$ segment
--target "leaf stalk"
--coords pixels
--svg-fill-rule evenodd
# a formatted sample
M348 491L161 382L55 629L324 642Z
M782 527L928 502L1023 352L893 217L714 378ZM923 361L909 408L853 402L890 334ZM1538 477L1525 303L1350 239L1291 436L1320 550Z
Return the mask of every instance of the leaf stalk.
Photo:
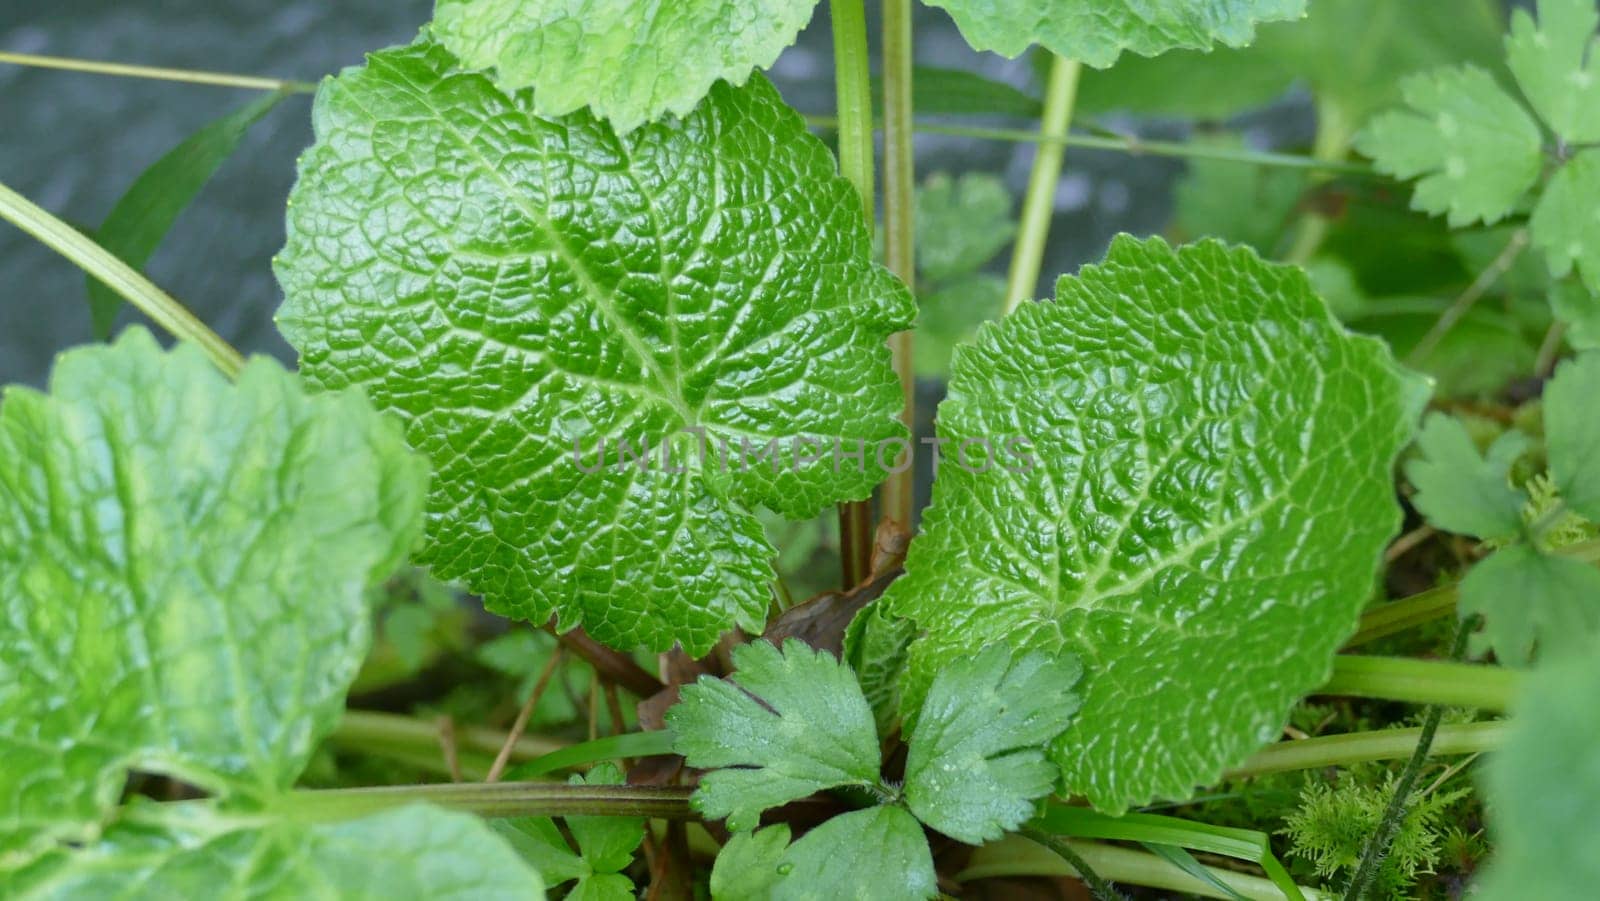
M1080 66L1078 62L1056 56L1053 60L1047 86L1041 133L1056 140L1041 142L1037 148L1024 201L1019 228L1008 277L1003 314L1010 314L1022 302L1033 297L1039 278L1044 250L1055 208L1055 197L1061 173L1065 148L1075 103Z

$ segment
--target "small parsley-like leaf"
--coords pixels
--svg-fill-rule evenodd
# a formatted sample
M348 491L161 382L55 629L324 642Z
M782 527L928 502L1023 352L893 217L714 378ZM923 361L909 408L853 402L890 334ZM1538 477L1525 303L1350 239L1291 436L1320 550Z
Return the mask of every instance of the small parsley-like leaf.
M1600 880L1600 854L1595 854L1595 837L1600 834L1600 764L1595 754L1600 738L1600 645L1593 642L1576 654L1544 663L1531 674L1521 697L1515 702L1505 745L1488 758L1483 779L1495 850L1472 897L1492 901L1523 901L1527 899L1580 899L1592 897Z
M688 114L719 79L741 86L755 69L769 67L812 17L817 0L460 0L438 0L433 28L442 43L472 69L494 69L499 83L509 89L533 88L533 108L541 115L563 115L587 106L623 134L666 113Z
M972 47L1014 57L1036 43L1057 54L1096 67L1110 66L1124 50L1150 57L1177 48L1208 49L1218 42L1235 47L1247 44L1254 36L1256 22L1296 19L1305 13L1305 0L1215 0L1201 4L1185 0L1016 0L1004 3L988 0L926 0L931 5L947 9Z
M634 852L644 839L644 819L637 817L607 816L567 816L565 822L577 845L578 853L574 853L554 821L546 817L521 817L492 821L494 829L540 871L548 885L554 886L574 879L578 880L569 897L614 898L628 899L635 896L632 880L618 874L632 863ZM587 775L573 775L568 782L575 785L615 785L624 783L623 772L615 764L605 763L591 769Z
M1077 659L1033 652L1014 657L1004 645L997 644L950 664L934 678L910 741L905 780L906 803L921 821L944 834L973 845L999 838L1034 815L1033 800L1049 793L1059 774L1042 749L1067 728L1079 704L1074 689L1082 671Z
M1350 335L1330 315L1298 268L1264 263L1254 252L1209 241L1181 248L1120 236L1101 263L1059 281L1056 301L1027 304L958 351L948 395L938 412L939 435L952 447L1021 436L1031 442L1036 463L996 452L989 465L942 465L906 570L881 601L926 631L912 647L906 709L915 712L935 674L986 642L1078 654L1086 668L1082 710L1052 750L1070 789L1113 813L1155 797L1183 797L1276 735L1293 703L1328 677L1334 652L1354 628L1385 544L1400 524L1390 476L1397 451L1408 442L1427 392L1422 379L1403 373L1380 342Z
M1536 647L1542 655L1562 653L1583 645L1600 632L1600 569L1575 559L1545 553L1530 544L1523 543L1504 548L1474 566L1460 584L1460 613L1464 617L1480 613L1484 618L1481 638L1503 663L1525 666L1532 658Z
M782 823L751 833L736 834L718 855L711 878L711 891L714 901L836 901L916 901L938 894L931 852L919 823L900 807L879 806L838 815L789 845L790 829Z
M1481 453L1463 424L1457 419L1439 412L1428 415L1416 441L1420 456L1405 466L1406 477L1417 490L1411 501L1435 528L1489 540L1515 534L1523 529L1522 511L1528 496L1509 483L1511 465L1530 447L1529 437L1513 429L1498 436L1486 455Z
M1595 212L1600 203L1600 150L1589 149L1578 153L1552 176L1530 218L1529 229L1533 245L1542 251L1551 274L1558 278L1566 277L1575 267L1584 284L1593 293L1600 294L1600 219Z
M913 816L898 806L879 806L835 816L794 843L785 854L782 865L793 868L775 887L773 898L782 901L834 901L839 898L860 901L913 901L937 895L936 878L932 856L921 826Z
M1543 164L1542 138L1537 122L1485 70L1470 65L1442 68L1407 77L1400 86L1408 110L1395 110L1377 116L1357 138L1356 148L1373 159L1379 171L1404 179L1420 178L1413 197L1412 207L1437 215L1446 215L1450 226L1459 227L1478 221L1493 223L1507 215L1539 179Z
M1600 350L1600 295L1573 281L1569 280L1555 283L1549 291L1551 307L1555 317L1566 325L1565 339L1573 347L1581 351Z
M708 886L714 901L741 901L770 898L781 879L792 874L792 869L781 873L784 854L789 847L791 831L787 824L780 823L752 832L735 833L716 855Z
M51 855L8 879L6 897L15 901L71 901L88 898L116 898L125 901L167 901L184 898L248 901L269 899L335 898L407 901L537 901L545 896L540 875L526 865L475 816L416 805L345 822L316 824L203 814L188 821L115 825L100 842L72 852Z
M1545 390L1543 399L1547 453L1552 478L1561 497L1570 508L1593 522L1600 522L1600 414L1600 352L1589 351L1561 364Z
M584 111L555 120L539 116L531 92L504 93L427 39L384 52L322 85L314 112L318 141L305 155L290 203L289 240L276 268L286 298L277 318L309 381L329 388L356 384L405 423L408 440L432 459L438 473L428 507L428 541L419 561L480 593L494 612L542 623L552 615L610 645L703 653L733 625L758 632L771 598L772 553L754 509L762 505L792 518L807 518L839 500L865 498L882 475L874 465L835 462L835 441L845 452L906 434L896 418L901 396L884 339L909 325L916 308L904 286L874 262L858 196L824 146L762 76L739 89L722 84L684 118L642 127L624 138ZM621 449L647 443L649 462L622 462Z
M717 768L703 776L692 801L707 819L727 818L730 831L753 829L762 811L830 788L849 785L871 788L878 784L880 755L873 714L851 671L831 655L791 639L781 650L764 640L742 645L733 651L735 671L731 680L705 678L681 690L681 700L667 712L667 721L675 736L675 749L694 768Z
M1506 47L1507 62L1532 106L1557 135L1570 143L1600 142L1600 54L1593 53L1600 18L1594 0L1539 0L1537 24L1525 8L1513 11Z
M1012 194L1003 179L986 173L966 173L955 179L945 173L936 173L919 186L915 195L915 210L917 245L917 265L919 276L928 282L941 283L977 272L1011 241L1016 231Z
M47 394L9 388L0 407L0 622L0 808L0 863L27 859L59 840L91 841L118 800L130 768L171 775L222 796L264 797L292 786L322 737L334 728L368 643L367 584L389 575L418 536L427 465L406 448L399 431L355 391L310 395L277 362L257 357L232 384L192 345L165 354L146 330L134 327L111 346L69 351L58 362Z

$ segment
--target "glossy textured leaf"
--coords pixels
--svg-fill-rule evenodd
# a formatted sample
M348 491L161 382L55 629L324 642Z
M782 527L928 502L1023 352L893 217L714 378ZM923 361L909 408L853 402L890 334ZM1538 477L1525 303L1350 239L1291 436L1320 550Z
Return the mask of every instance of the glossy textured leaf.
M135 901L201 898L229 901L272 899L334 898L379 901L537 901L545 896L539 874L527 866L476 817L418 805L346 822L319 824L223 818L167 828L120 825L107 832L103 840L80 851L56 855L19 874L7 897L29 901L112 898Z
M1380 114L1357 139L1358 150L1372 158L1380 171L1404 179L1419 178L1412 201L1413 208L1446 217L1455 228L1477 221L1492 223L1506 216L1539 178L1543 163L1541 132L1536 122L1517 101L1507 94L1486 70L1463 65L1411 76L1401 83L1402 94L1409 109Z
M1600 352L1587 352L1560 365L1544 393L1544 413L1547 450L1551 475L1562 498L1570 508L1593 522L1600 522L1600 414Z
M99 244L135 269L142 269L177 219L226 160L231 157L250 128L288 95L275 93L251 103L201 128L144 171L117 203L93 236ZM93 326L97 339L108 339L123 301L115 291L91 277L87 281Z
M688 114L719 79L740 86L754 69L769 67L811 18L818 0L438 0L433 28L442 43L473 69L494 69L499 83L509 89L534 88L534 110L541 115L562 115L587 106L625 133L666 113Z
M802 519L841 499L865 497L881 474L831 452L903 435L885 337L909 324L915 308L903 286L872 260L858 198L826 149L759 75L742 89L719 85L693 114L621 137L584 112L557 121L538 116L530 93L503 94L485 76L459 72L445 50L425 41L381 53L323 86L314 113L319 142L306 154L291 202L289 242L276 267L287 297L278 319L309 380L330 387L357 384L406 422L408 438L437 468L423 559L442 578L464 580L496 612L541 623L553 614L612 646L666 649L676 641L699 654L735 624L758 632L770 600L771 554L754 506ZM631 460L647 441L652 463ZM685 428L705 429L702 448Z
M1572 558L1547 554L1525 543L1503 548L1472 568L1460 585L1460 611L1463 617L1475 614L1483 615L1482 641L1503 662L1514 665L1527 665L1537 649L1541 655L1561 654L1586 645L1600 633L1600 569Z
M1405 466L1406 477L1417 490L1410 501L1437 529L1486 539L1501 538L1519 533L1523 527L1522 511L1528 495L1511 485L1509 473L1515 461L1527 451L1531 443L1527 436L1513 429L1502 434L1484 455L1460 421L1441 412L1428 415L1417 438L1418 457Z
M910 621L887 613L883 604L873 603L858 613L847 629L844 640L845 658L855 673L862 691L873 711L879 735L890 735L899 721L901 703L900 682L906 666L909 647L916 634L915 624Z
M90 839L122 790L128 768L167 774L218 793L264 794L292 785L316 745L334 727L369 640L364 586L390 573L418 535L427 472L393 428L355 391L310 396L277 363L258 357L232 385L192 346L164 354L146 331L132 328L115 345L69 352L57 364L48 395L10 388L0 409L0 609L8 626L0 636L0 858L28 856L58 839Z
M1222 0L1200 4L1185 0L928 0L929 5L947 9L972 47L1014 57L1036 43L1059 55L1101 68L1112 64L1125 49L1147 57L1178 48L1208 49L1217 43L1241 47L1253 38L1257 22L1295 19L1304 13L1305 0Z
M1050 793L1059 770L1046 759L1044 748L1066 729L1079 705L1074 689L1083 670L1076 659L1033 652L1014 658L1004 644L994 644L972 656L955 660L934 678L910 741L905 778L906 803L921 821L944 834L973 845L998 839L1034 816L1034 800Z
M956 446L1022 435L1034 445L1035 466L1010 455L942 467L904 578L892 585L884 601L927 631L912 648L907 710L918 708L935 673L986 641L1078 654L1086 670L1081 712L1053 750L1069 789L1114 813L1157 796L1182 798L1277 734L1291 705L1328 676L1333 652L1352 631L1371 588L1381 550L1400 522L1389 476L1396 453L1409 439L1426 391L1420 380L1401 373L1379 341L1351 336L1333 320L1298 268L1266 264L1250 251L1207 242L1179 249L1123 236L1115 239L1105 261L1059 282L1056 301L1026 305L958 352L948 397L938 410L939 435Z
M1484 777L1490 830L1496 848L1473 896L1490 901L1523 901L1527 899L1581 899L1591 897L1600 881L1600 856L1594 853L1595 836L1600 833L1600 756L1595 753L1600 733L1600 645L1592 643L1579 654L1543 665L1531 677L1515 707L1504 746L1488 759Z
M1533 212L1529 225L1532 243L1542 251L1552 274L1560 279L1576 269L1589 291L1600 294L1600 192L1600 150L1589 149L1579 153L1559 169L1550 180Z
M1600 19L1594 0L1539 0L1537 23L1525 8L1514 10L1506 46L1507 60L1523 92L1543 120L1568 143L1600 142L1600 54L1593 51L1597 44L1596 29Z
M703 776L692 801L707 819L727 818L730 831L753 829L762 811L828 788L849 785L868 787L877 785L880 756L873 715L851 671L831 655L791 639L781 650L764 640L740 646L733 653L735 672L730 680L706 678L682 689L680 702L669 710L666 721L675 734L675 748L692 767L715 769Z

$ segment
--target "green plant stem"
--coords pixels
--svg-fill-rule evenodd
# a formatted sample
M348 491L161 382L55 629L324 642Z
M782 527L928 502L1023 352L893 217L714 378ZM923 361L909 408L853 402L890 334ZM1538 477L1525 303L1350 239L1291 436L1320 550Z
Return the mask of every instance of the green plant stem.
M830 0L838 114L840 171L858 191L869 230L874 227L874 135L867 32L863 0ZM873 540L871 501L841 503L838 507L843 588L848 589L869 578Z
M409 753L438 751L440 738L437 723L394 714L349 709L330 738L336 745L382 755L386 749L404 749ZM506 745L507 733L489 728L457 726L453 733L459 749L495 756ZM510 760L514 762L535 759L566 747L568 743L539 736L524 735L511 745Z
M225 374L235 378L245 365L242 355L174 299L142 275L85 235L0 182L0 216L62 255L131 303L174 337L197 344Z
M913 9L911 0L883 0L882 82L884 97L884 195L885 265L909 286L915 287L915 235L913 119ZM893 366L899 378L902 394L901 421L909 431L915 427L915 382L913 364L914 331L905 330L890 337ZM902 471L890 473L882 487L880 507L881 514L910 528L914 504L914 472L909 465ZM906 462L904 453L896 465Z
M1438 345L1441 340L1465 317L1472 307L1511 267L1529 243L1529 231L1525 228L1515 231L1503 249L1450 305L1407 355L1405 363L1411 366L1419 366Z
M1202 159L1250 165L1318 171L1375 178L1384 177L1369 166L1345 161L1321 160L1305 155L1228 148L1194 143L1148 140L1130 135L1093 135L1087 134L1047 135L1038 131L963 125L943 122L917 121L913 127L916 132L1016 143L1059 144L1066 147L1185 159ZM838 117L808 113L804 118L811 127L824 129L838 129Z
M1412 754L1400 776L1377 829L1368 840L1359 865L1344 896L1345 901L1361 901L1368 893L1391 849L1394 841L1408 812L1411 795L1432 746L1444 712L1444 706L1436 704L1428 709ZM1464 655L1475 617L1469 617L1458 626L1451 656L1452 660L1459 660Z
M159 80L232 88L293 93L315 93L316 84L299 81L226 73L157 67L18 53L0 52L0 63L40 68L46 68L92 74Z
M293 791L276 803L283 815L310 821L349 819L408 804L422 802L488 817L589 815L604 816L636 816L676 820L698 819L688 802L693 788L678 786L579 785L539 782L513 782L505 783L468 783Z
M1055 139L1038 145L1021 214L1018 233L1009 270L1003 313L1008 314L1024 301L1033 297L1038 283L1044 251L1055 206L1055 198L1076 96L1080 63L1057 56L1053 60L1047 84L1041 133Z
M1406 630L1452 613L1459 600L1459 584L1453 583L1422 592L1412 596L1374 606L1362 615L1357 633L1344 645L1348 649ZM1553 550L1554 553L1591 564L1600 564L1600 540L1591 540Z
M1064 146L1143 155L1217 160L1244 164L1380 177L1370 166L1345 161L1325 160L1303 155L1233 149L1180 142L1148 140L1129 135L1047 135L1037 131L964 125L949 122L913 121L912 130L916 132L1018 143L1060 144ZM163 68L26 54L0 53L0 63L120 76L256 90L311 94L317 89L314 83L264 77L171 68ZM838 116L808 115L806 119L814 127L839 128Z
M1063 838L1032 826L1025 826L1021 831L1022 835L1053 852L1069 865L1077 875L1089 888L1093 897L1100 901L1121 901L1122 896L1105 880L1097 874L1092 866Z
M1340 655L1335 658L1332 678L1315 693L1417 703L1476 708L1493 712L1505 712L1522 681L1519 672L1501 667L1395 657Z
M1331 164L1344 161L1355 132L1354 126L1340 107L1319 97L1316 107L1318 122L1313 147L1312 158ZM1330 226L1329 218L1313 210L1302 218L1296 239L1285 258L1286 262L1303 265L1310 261L1326 237Z
M1351 764L1368 761L1401 759L1411 754L1422 736L1421 727L1360 732L1277 742L1256 753L1243 764L1225 774L1224 779L1238 779L1273 773ZM1496 750L1504 740L1506 729L1505 721L1483 722L1441 726L1435 735L1432 752L1437 755L1468 754Z
M1127 885L1136 885L1214 898L1228 897L1211 884L1150 853L1092 841L1068 840L1065 844L1104 880ZM1022 836L1014 835L982 847L973 853L966 869L957 875L957 881L968 882L988 878L1023 876L1077 876L1071 866L1057 854ZM1208 867L1209 872L1223 884L1244 897L1261 901L1283 901L1283 892L1268 879L1220 868ZM1307 901L1319 901L1328 897L1317 890L1301 886L1301 890Z
M1406 630L1452 613L1459 599L1458 585L1453 583L1435 588L1408 597L1378 605L1363 613L1356 633L1344 645L1347 650Z

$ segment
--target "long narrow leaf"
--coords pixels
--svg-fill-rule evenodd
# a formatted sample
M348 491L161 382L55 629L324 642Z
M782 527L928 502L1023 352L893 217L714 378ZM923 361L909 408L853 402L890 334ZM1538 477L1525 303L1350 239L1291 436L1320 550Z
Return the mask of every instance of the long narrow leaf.
M274 92L200 128L145 170L116 204L94 236L110 252L136 270L143 268L181 213L226 160L235 152L248 129L288 95ZM87 286L95 339L107 339L123 300L115 291L89 276Z
M1208 883L1218 890L1224 897L1238 901L1247 901L1247 899L1218 878L1187 851L1181 847L1144 842L1140 844L1147 850L1184 871L1195 878Z
M1218 826L1155 814L1135 813L1114 817L1086 808L1053 805L1035 822L1041 829L1076 838L1120 840L1139 842L1153 852L1188 871L1189 867L1161 850L1159 846L1194 850L1230 857L1259 865L1289 901L1304 901L1304 895L1272 852L1268 834L1259 831Z

